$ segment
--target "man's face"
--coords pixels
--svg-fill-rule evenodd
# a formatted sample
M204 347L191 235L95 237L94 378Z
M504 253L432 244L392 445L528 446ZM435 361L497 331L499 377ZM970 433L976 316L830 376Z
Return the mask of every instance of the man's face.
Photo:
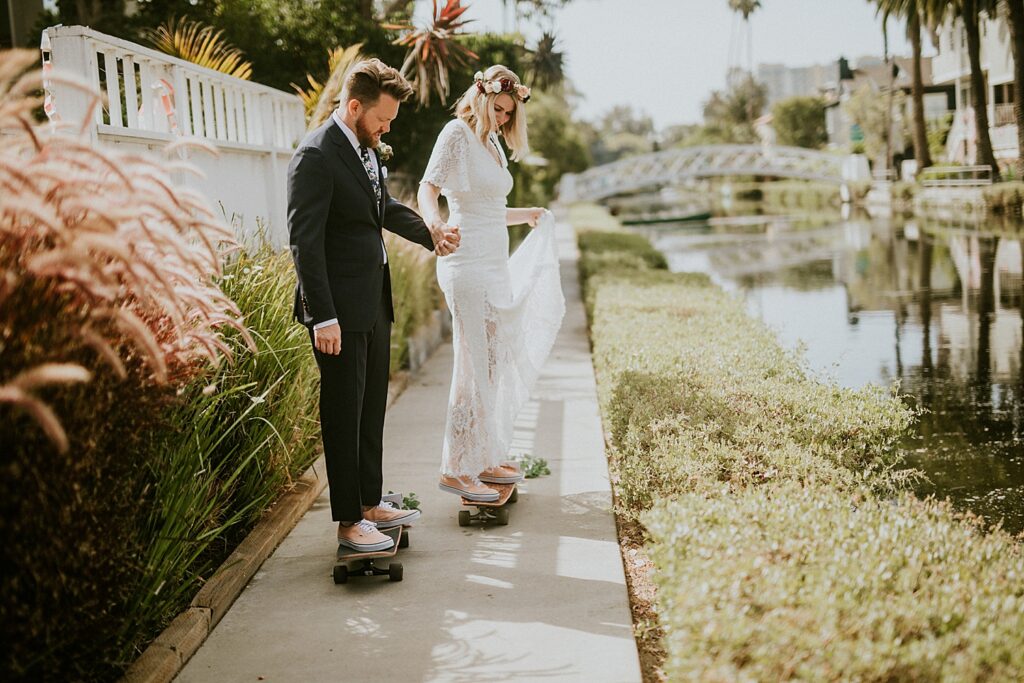
M366 108L360 107L355 123L355 133L361 145L370 148L374 148L379 144L381 136L389 131L391 122L397 117L400 103L397 99L387 94L382 93L376 103Z

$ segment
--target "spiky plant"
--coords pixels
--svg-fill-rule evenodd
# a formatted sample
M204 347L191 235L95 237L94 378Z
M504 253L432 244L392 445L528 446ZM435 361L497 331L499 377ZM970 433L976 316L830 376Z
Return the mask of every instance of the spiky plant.
M306 90L295 84L291 84L303 102L309 129L316 128L329 117L335 106L346 76L353 65L363 58L361 51L362 42L348 47L338 47L328 51L329 77L325 83L321 83L310 74L305 75L310 86Z
M478 55L458 42L458 31L471 21L460 19L469 6L463 6L460 0L446 0L444 6L439 9L437 0L433 0L432 24L428 27L417 28L409 24L384 24L387 29L406 31L393 43L409 48L401 69L402 74L411 81L416 93L416 98L420 106L428 106L432 94L436 93L442 103L446 103L450 92L449 69L453 66L467 66L471 60L478 60Z
M169 55L242 79L249 80L252 74L252 65L241 50L223 40L223 30L183 17L176 19L172 18L156 28L147 30L143 36L152 43L155 48Z
M123 378L128 360L142 358L150 369L152 382L167 383L170 370L204 360L215 362L231 354L217 328L226 324L249 338L236 306L212 281L220 272L225 249L234 246L232 231L195 191L172 185L167 172L188 168L117 152L95 149L78 136L36 127L31 113L38 107L39 74L21 75L37 57L30 51L0 53L0 130L8 131L0 148L0 324L5 352L0 363L0 403L17 406L31 414L61 452L69 445L57 415L47 407L37 390L50 384L88 381L91 372L80 364L64 362L70 355L91 347L97 366L105 364ZM68 348L40 349L24 336L32 308L43 309L44 301L62 312L41 322L32 329L64 328L58 337L74 340ZM20 348L31 350L32 361L9 351Z

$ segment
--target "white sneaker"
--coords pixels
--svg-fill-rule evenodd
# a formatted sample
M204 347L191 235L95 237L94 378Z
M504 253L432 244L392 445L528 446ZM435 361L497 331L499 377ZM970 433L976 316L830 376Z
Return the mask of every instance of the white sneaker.
M377 530L376 525L372 522L365 519L350 526L339 525L337 535L338 543L359 552L376 552L391 549L394 544L393 539Z

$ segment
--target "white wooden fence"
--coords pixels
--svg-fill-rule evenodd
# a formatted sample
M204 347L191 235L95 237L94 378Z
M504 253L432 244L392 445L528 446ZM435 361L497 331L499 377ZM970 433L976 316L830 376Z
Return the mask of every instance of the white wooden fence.
M199 138L217 147L217 158L201 152L190 155L189 162L206 174L203 180L188 175L175 179L201 191L216 206L222 207L226 218L234 223L240 238L249 241L260 227L274 244L281 245L287 242L286 209L286 171L292 152L305 133L303 105L295 95L213 71L142 46L78 26L47 28L54 72L73 74L106 96L103 107L95 109L87 132L93 144L156 153L178 136ZM83 121L93 98L80 90L55 82L52 89L56 114L64 121Z

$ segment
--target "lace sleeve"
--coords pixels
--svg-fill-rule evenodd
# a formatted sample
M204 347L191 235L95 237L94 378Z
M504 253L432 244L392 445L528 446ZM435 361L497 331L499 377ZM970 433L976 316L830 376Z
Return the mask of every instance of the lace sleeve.
M468 141L465 130L458 120L453 120L442 129L434 146L421 182L426 182L448 191L457 192L470 192L468 165Z

